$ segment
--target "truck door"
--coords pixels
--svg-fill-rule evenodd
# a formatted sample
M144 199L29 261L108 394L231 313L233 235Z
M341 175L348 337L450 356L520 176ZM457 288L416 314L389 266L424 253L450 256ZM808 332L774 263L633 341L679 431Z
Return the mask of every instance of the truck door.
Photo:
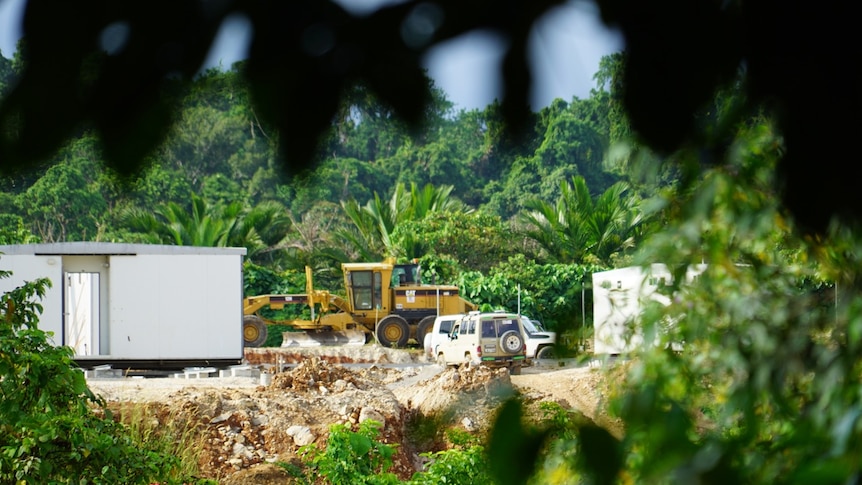
M462 358L468 353L474 359L476 356L476 347L478 340L476 337L476 320L473 318L469 318L461 321L460 327L458 329L457 349L459 357Z

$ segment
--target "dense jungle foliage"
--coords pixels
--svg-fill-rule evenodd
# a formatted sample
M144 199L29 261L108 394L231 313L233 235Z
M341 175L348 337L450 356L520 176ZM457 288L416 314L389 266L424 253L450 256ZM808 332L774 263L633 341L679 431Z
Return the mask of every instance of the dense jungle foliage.
M421 258L443 279L457 278L478 295L502 286L559 285L542 301L571 306L587 268L666 261L679 276L664 289L669 305L649 304L639 323L650 343L619 365L606 367L613 386L606 403L626 428L623 437L559 414L554 424L525 424L517 400L505 405L486 444L489 473L499 483L857 483L862 475L862 397L859 392L862 351L862 297L860 293L860 205L843 164L857 125L850 122L860 106L854 58L850 7L836 1L811 7L775 2L597 2L604 20L620 27L627 41L627 53L604 60L598 70L596 91L587 99L559 100L537 113L526 113L526 31L554 2L511 3L513 10L444 1L434 2L449 20L427 38L400 21L421 10L416 2L403 2L361 19L351 19L327 1L258 10L230 0L225 8L246 8L263 41L254 45L246 71L209 72L190 83L147 84L137 78L149 64L107 62L95 85L85 75L91 42L47 43L56 30L75 40L100 32L111 16L96 17L77 34L52 19L63 17L36 5L32 11L33 69L25 70L21 59L0 60L0 87L14 102L0 105L0 122L21 119L21 137L0 139L0 147L21 166L41 159L37 171L4 173L1 204L4 241L121 240L246 245L257 281L285 282L282 273L309 263L324 275L334 261L392 255ZM511 42L502 66L508 96L483 111L453 113L439 90L424 91L428 79L416 74L421 50L473 28L500 29ZM267 49L280 33L267 20L303 9L352 28L324 55ZM373 53L340 71L331 70L340 48L354 41ZM127 94L125 83L147 94L120 115L104 108ZM102 155L114 168L147 167L123 186L101 168ZM162 67L158 74L195 72L195 58ZM708 268L695 283L683 284L686 266L704 262ZM169 133L163 145L159 130L134 131L152 118ZM57 92L38 92L57 71ZM403 39L386 38L392 25L405 26ZM159 46L151 28L137 42ZM39 110L62 106L56 120ZM799 36L812 26L825 28L816 35ZM668 342L683 342L682 352L669 351ZM312 165L283 163L312 157ZM423 112L430 123L415 131ZM290 77L299 65L309 76Z
M386 256L422 259L426 282L461 283L475 303L516 310L520 284L522 310L553 328L574 330L582 325L581 290L593 270L624 262L639 239L651 230L639 204L653 189L632 186L621 167L605 158L613 127L625 122L609 112L614 100L601 83L588 99L559 100L534 115L530 136L516 142L507 138L496 103L483 110L456 111L437 88L428 123L421 131L410 131L384 104L360 85L346 97L312 171L285 175L276 162L278 155L271 129L259 124L237 66L229 71L209 70L174 95L182 98L182 109L166 143L149 158L147 168L129 179L116 178L103 162L98 137L85 129L38 170L0 178L0 217L9 222L0 229L0 243L83 241L103 241L214 246L243 246L248 249L246 294L304 291L303 267L314 267L317 287L341 291L339 262L380 260ZM608 79L620 59L607 58L598 79ZM14 63L7 63L1 77L16 82Z

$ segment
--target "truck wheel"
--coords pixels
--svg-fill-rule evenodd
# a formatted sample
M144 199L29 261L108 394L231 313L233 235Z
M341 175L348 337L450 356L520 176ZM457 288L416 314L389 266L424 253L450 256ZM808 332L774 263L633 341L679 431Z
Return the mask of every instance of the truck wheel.
M536 355L536 359L556 359L554 348L551 344L547 346L543 347L538 351Z
M437 364L441 366L446 367L446 362L445 357L443 353L439 353L436 358L436 360Z
M244 347L259 347L267 340L267 326L264 320L256 315L245 315L243 318L243 331Z
M409 339L409 326L404 318L397 315L389 315L381 320L377 325L375 333L378 343L385 347L390 347L405 348Z
M523 340L520 334L513 330L509 330L500 337L500 344L503 351L509 354L516 354L522 351L523 347Z
M435 316L428 316L421 319L419 323L417 329L416 339L418 343L423 343L425 337L433 328Z
M509 368L510 374L511 375L521 375L521 371L522 367L519 365L514 365Z

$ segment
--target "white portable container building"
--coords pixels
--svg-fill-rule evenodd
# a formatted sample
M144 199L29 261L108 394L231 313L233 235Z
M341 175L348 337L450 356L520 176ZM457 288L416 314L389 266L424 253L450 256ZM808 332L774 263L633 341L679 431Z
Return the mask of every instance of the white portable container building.
M243 279L242 262L246 248L226 248L83 242L0 246L0 270L13 272L10 278L0 278L0 292L4 292L38 278L47 278L53 283L41 301L43 309L38 328L53 333L53 344L73 347L75 361L84 368L108 364L116 368L178 368L194 366L233 365L241 363L243 356L242 317Z
M592 277L593 289L594 333L594 354L618 355L629 352L643 343L643 336L637 324L645 303L651 300L669 304L668 297L657 291L662 286L673 283L673 273L666 265L657 263L648 267L634 266L593 273ZM689 266L686 271L686 281L691 282L706 269L706 264Z

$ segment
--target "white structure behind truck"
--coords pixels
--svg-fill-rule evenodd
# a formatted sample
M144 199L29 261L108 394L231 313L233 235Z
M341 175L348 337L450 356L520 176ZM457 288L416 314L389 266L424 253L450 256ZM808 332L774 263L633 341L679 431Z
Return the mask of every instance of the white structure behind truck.
M71 242L63 243L0 246L0 270L11 271L11 278L0 278L0 292L4 292L38 278L47 278L53 283L41 301L43 309L38 328L53 333L53 344L73 347L75 361L84 368L107 364L120 368L177 368L202 365L231 365L240 363L243 357L242 318L243 277L241 264L246 248L220 248L110 243Z
M653 264L648 267L635 266L594 273L592 277L593 288L594 334L594 355L617 355L629 352L643 343L643 336L638 326L644 304L652 300L668 304L668 297L656 291L662 286L672 284L673 272L665 264ZM686 281L691 282L707 268L705 264L689 266L686 272Z

